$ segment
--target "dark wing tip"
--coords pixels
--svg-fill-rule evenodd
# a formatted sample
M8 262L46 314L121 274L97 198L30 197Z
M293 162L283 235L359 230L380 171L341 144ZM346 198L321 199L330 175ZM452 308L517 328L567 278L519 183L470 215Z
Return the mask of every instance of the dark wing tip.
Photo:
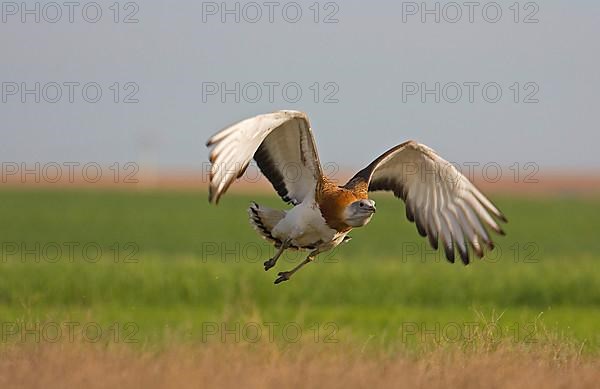
M416 218L416 222L415 223L417 227L417 229L420 235L423 237L427 236L427 232L425 228L421 222L419 218Z
M455 254L454 250L453 245L444 244L444 249L446 256L447 259L450 263L454 263L455 261Z
M215 144L216 142L214 141L214 137L212 137L208 139L205 144L206 147L209 147Z
M432 232L428 235L428 239L430 244L433 249L437 250L438 248L438 237Z
M458 250L462 261L465 266L469 264L470 262L468 249L466 248L463 251L459 246ZM466 247L466 245L464 246Z
M415 221L414 216L408 205L406 205L406 216L409 221L413 222Z

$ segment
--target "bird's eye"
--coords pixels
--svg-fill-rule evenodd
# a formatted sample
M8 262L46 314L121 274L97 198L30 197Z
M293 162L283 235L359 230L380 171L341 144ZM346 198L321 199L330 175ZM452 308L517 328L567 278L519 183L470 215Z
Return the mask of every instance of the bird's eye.
M364 204L363 203L359 203L360 208L361 207L364 207Z

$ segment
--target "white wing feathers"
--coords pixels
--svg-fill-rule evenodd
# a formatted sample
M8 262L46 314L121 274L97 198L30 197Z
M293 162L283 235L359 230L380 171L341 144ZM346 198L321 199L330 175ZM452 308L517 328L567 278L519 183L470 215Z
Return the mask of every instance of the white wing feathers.
M253 117L237 123L216 134L208 140L207 146L213 148L210 154L211 170L210 175L209 202L218 202L221 195L224 194L234 180L242 176L250 161L254 158L262 172L267 178L284 201L297 205L309 194L314 194L317 182L321 179L322 172L314 140L308 119L304 113L296 111L279 111Z
M416 223L419 233L423 236L428 236L431 245L437 249L439 239L443 243L447 259L454 263L454 245L458 248L461 258L466 265L469 261L468 244L478 256L483 257L483 243L492 249L493 243L485 227L489 227L499 233L504 234L501 228L492 215L502 221L506 222L504 215L463 175L451 164L440 157L431 149L424 145L409 141L393 148L382 155L352 178L345 186L352 187L362 182L368 182L368 191L389 190L405 201L407 218Z

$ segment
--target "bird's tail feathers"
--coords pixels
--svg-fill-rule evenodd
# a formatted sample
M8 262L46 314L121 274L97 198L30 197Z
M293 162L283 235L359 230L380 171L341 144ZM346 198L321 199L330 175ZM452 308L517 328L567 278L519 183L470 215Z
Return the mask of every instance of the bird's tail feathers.
M285 212L281 210L277 210L261 206L253 202L249 207L248 211L250 218L250 222L255 229L266 239L277 245L282 243L271 235L272 230L279 222L285 216Z

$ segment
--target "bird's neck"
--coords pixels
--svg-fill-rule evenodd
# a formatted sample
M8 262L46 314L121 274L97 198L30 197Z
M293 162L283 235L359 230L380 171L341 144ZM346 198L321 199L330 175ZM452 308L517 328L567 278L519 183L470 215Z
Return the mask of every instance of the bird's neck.
M344 221L344 211L348 205L361 199L367 198L367 192L359 187L351 189L340 187L328 180L324 180L317 195L317 201L322 215L329 227L339 232L348 232L353 228Z

